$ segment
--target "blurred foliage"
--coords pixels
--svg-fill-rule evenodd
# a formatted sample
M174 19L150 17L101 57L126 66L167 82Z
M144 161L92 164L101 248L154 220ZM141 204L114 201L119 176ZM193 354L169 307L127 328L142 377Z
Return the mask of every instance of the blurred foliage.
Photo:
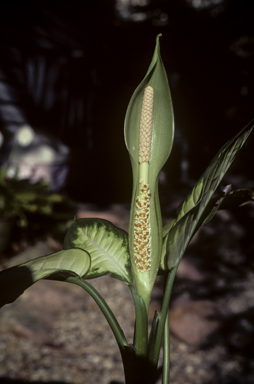
M76 209L76 203L65 195L52 192L47 182L43 180L33 183L28 179L19 180L16 175L10 179L7 175L7 167L2 167L0 171L0 219L11 220L13 227L13 233L12 240L17 241L24 239L30 242L39 237L50 235L58 240L62 241L69 223L73 219Z

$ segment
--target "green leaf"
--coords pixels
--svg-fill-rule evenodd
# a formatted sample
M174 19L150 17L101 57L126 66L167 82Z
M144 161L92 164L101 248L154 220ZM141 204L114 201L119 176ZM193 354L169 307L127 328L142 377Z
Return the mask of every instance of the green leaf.
M173 225L164 239L163 247L164 251L162 255L161 264L161 269L171 269L177 264L182 257L189 242L200 225L200 220L213 194L217 188L223 177L252 131L254 126L253 121L252 121L232 139L223 146L212 161L191 192L178 209L178 214ZM204 219L204 223L208 221Z
M39 195L34 192L28 192L25 191L21 192L17 192L15 195L16 199L20 201L19 202L26 204L26 203L30 203L32 201L36 200L36 199L38 196Z
M8 168L7 166L2 166L0 169L0 183L3 183L3 185L7 174Z
M85 218L81 219L75 219L67 233L64 242L64 249L76 247L86 250L90 255L91 259L91 266L86 276L86 280L110 273L112 277L116 278L125 282L128 284L132 284L132 277L128 249L128 234L122 229L118 228L108 221L102 219L90 218Z
M160 317L160 313L157 311L155 311L151 327L150 336L149 334L148 352L148 356L149 360L150 358L153 353L154 347L156 343L156 341L160 343L160 342L157 337L158 324L159 324Z
M175 223L176 220L175 219L170 221L163 227L163 238L167 235L169 231Z
M48 255L40 257L0 272L0 307L14 301L29 287L36 282L42 279L49 279L62 281L66 281L70 277L76 277L81 278L85 276L90 266L90 258L88 253L80 249L67 249L69 250L64 250Z
M227 185L229 186L226 186L222 192L223 192L223 196L215 198L210 199L210 200L207 205L199 220L197 227L195 228L195 232L202 226L206 224L214 217L216 213L220 208L224 201L227 197L231 190L231 185Z
M59 203L63 201L64 199L64 197L58 194L51 194L47 196L46 197L47 201L54 203Z
M234 190L229 193L223 202L222 207L222 209L227 209L235 207L241 207L250 203L254 202L254 190L240 189L238 190Z
M29 212L34 212L38 211L38 207L39 209L38 205L34 204L22 204L23 209Z
M159 268L162 239L162 225L158 189L158 181L159 173L166 161L171 151L174 137L174 119L172 102L167 77L160 53L160 46L159 39L161 35L157 35L156 45L150 66L144 78L135 91L131 99L126 113L124 130L126 147L129 153L132 167L133 179L133 188L130 218L129 237L129 247L137 289L140 294L143 288L148 292L148 296L152 289ZM145 87L152 86L154 92L153 121L151 152L149 163L148 180L149 190L151 194L150 202L150 227L151 249L151 269L144 273L139 273L135 263L134 246L134 228L136 204L136 199L139 192L140 169L139 164L139 136L141 112Z

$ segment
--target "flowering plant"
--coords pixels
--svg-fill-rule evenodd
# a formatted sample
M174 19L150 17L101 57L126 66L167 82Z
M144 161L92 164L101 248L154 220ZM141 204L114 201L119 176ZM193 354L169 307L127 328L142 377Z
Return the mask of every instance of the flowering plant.
M211 198L226 172L250 134L254 126L253 121L222 147L179 208L175 219L162 226L158 189L158 180L160 171L170 154L174 135L174 123L172 102L166 74L160 54L159 35L156 40L156 45L152 61L144 78L133 94L127 110L125 122L125 141L131 160L133 179L133 190L130 217L129 234L104 219L75 219L67 232L61 251L35 259L4 271L0 272L0 306L10 303L22 294L24 290L40 279L53 279L76 284L89 293L101 309L111 328L119 347L123 362L126 384L144 383L153 384L159 379L158 361L163 340L163 365L162 384L168 384L170 361L168 309L174 278L179 264L189 242L198 229L209 221L229 195L231 188L225 188L222 196L215 201ZM87 280L108 274L129 286L133 299L136 317L134 335L132 343L127 340L115 316L104 299ZM155 312L151 330L148 329L148 313L152 290L158 273L164 278L164 296L160 312Z

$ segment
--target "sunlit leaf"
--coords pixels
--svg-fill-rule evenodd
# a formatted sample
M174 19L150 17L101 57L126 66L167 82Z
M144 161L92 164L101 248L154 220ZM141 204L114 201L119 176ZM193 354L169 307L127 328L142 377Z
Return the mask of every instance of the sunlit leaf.
M36 282L42 279L50 279L54 280L67 281L68 277L76 277L80 278L85 276L90 266L90 258L88 253L80 249L70 249L66 250L63 250L49 255L43 256L5 270L0 272L0 308L4 305L12 302L18 298L26 289Z
M128 249L128 234L123 230L115 226L106 220L93 218L85 218L74 220L68 231L64 241L64 248L78 247L87 251L91 258L91 267L86 275L86 279L93 278L110 273L112 277L122 280L128 284L132 284L132 277Z

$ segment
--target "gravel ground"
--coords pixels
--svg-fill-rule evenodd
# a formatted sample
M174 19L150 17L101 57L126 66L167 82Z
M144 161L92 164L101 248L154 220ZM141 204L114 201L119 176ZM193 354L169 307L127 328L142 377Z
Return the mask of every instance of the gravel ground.
M184 333L179 326L171 336L171 384L249 384L254 382L254 263L251 258L254 250L252 234L254 211L252 207L247 209L240 215L222 211L213 222L207 224L193 240L182 263L174 288L171 313L183 303L198 316L197 303L212 303L216 309L212 316L212 321L217 323L215 328L206 328L206 336L197 337L196 342L191 342L190 336L196 322L187 321ZM80 288L70 284L48 281L44 281L36 284L28 290L14 303L3 308L0 313L0 383L18 379L31 382L60 382L78 384L107 384L113 382L124 383L123 370L118 348L106 322L93 300ZM127 338L131 343L134 320L133 304L128 288L124 283L107 276L93 280L93 284L106 299L121 324ZM126 229L128 225L128 210L125 206L115 205L106 210L101 211L85 204L79 211L79 217L94 216L105 218ZM3 268L52 251L47 243L40 242L10 260L1 261ZM155 286L151 313L158 309L162 294L160 281ZM186 315L186 311L179 311L178 324ZM173 210L172 206L166 211L170 215Z

